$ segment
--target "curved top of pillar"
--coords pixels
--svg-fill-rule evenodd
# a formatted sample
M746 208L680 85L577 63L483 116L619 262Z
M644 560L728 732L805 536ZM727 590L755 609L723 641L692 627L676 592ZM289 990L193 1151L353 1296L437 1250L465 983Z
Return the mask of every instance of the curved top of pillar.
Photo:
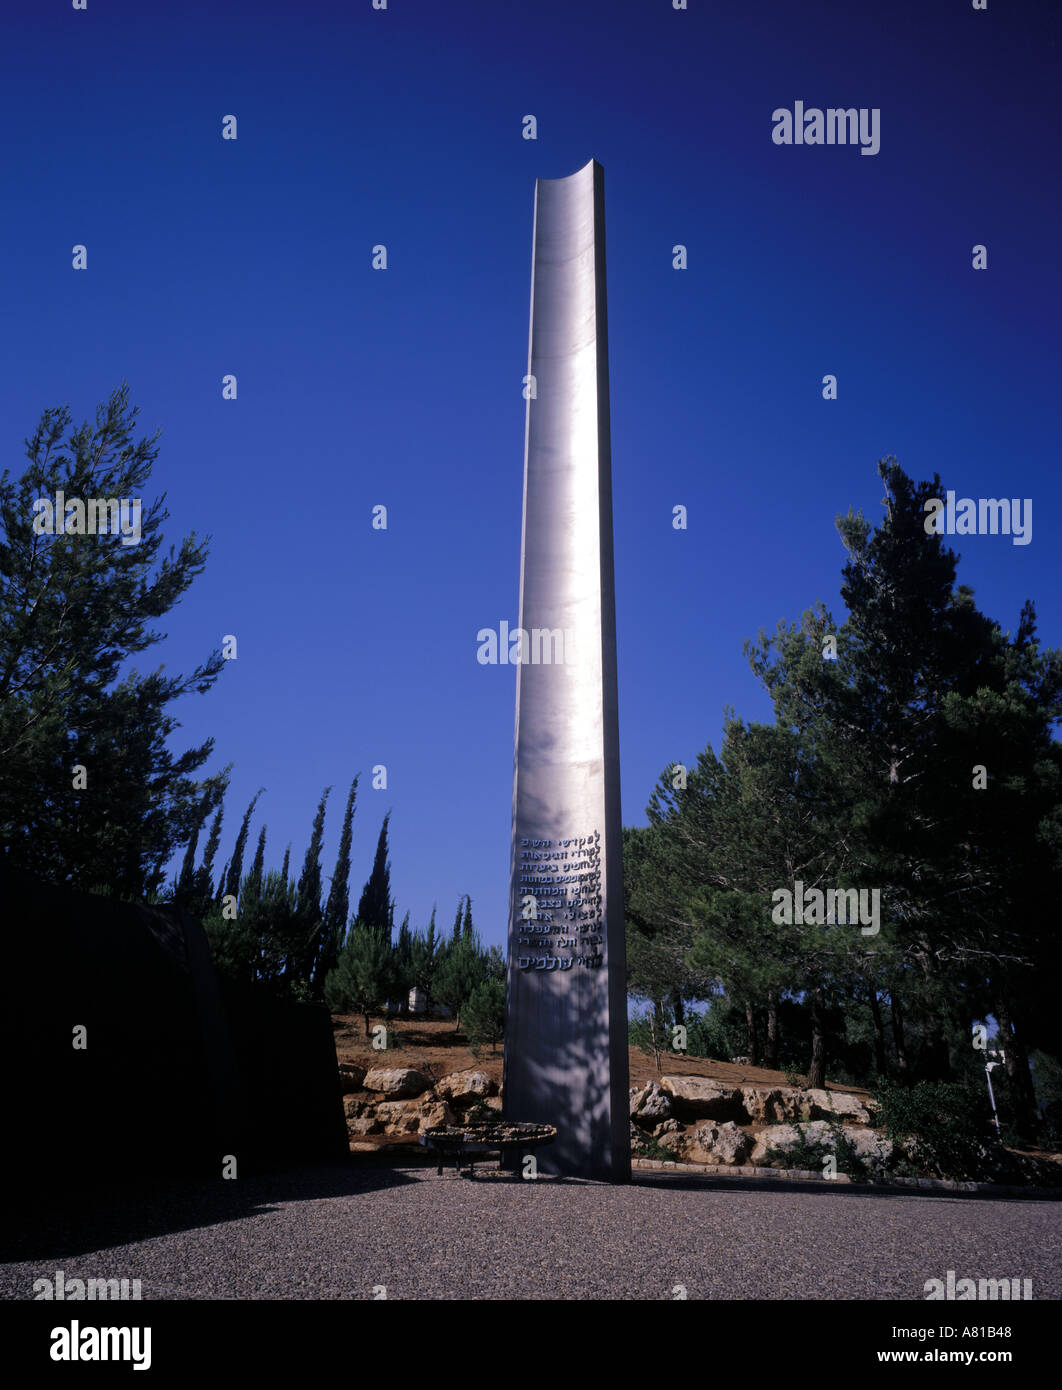
M601 165L592 157L584 166L569 175L554 179L539 179L535 181L540 185L549 185L572 184L575 180L585 179L592 182L595 170L603 170Z
M534 260L536 265L566 261L581 257L593 256L597 247L603 203L603 168L592 158L586 165L568 176L556 179L537 179L535 190L535 213Z

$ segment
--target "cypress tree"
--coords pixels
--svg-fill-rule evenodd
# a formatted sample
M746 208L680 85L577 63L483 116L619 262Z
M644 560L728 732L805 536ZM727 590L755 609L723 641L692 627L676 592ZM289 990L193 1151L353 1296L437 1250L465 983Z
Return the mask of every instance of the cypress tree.
M245 890L249 898L256 902L261 898L262 894L266 832L267 828L264 824L260 831L256 852Z
M197 881L195 867L195 860L200 832L209 814L210 807L209 798L204 798L190 836L174 892L175 902L186 909L195 899Z
M393 904L390 891L390 865L388 861L388 830L390 811L384 817L371 873L364 886L356 916L357 920L376 932L381 938L389 942L393 920Z
M296 888L296 902L297 940L295 971L299 978L309 983L313 974L313 968L319 952L322 918L321 896L322 880L320 857L322 845L326 803L331 790L330 786L324 789L315 813L310 841Z
M245 813L239 832L231 861L224 882L223 896L238 898L242 873L242 864L249 832L249 825L257 801L266 789L260 788L253 797Z
M345 811L336 863L324 912L321 946L314 972L314 984L321 983L336 964L346 928L349 911L349 880L351 865L352 827L358 781L356 775L351 785Z
M200 910L213 899L214 893L212 877L214 860L220 842L221 826L223 818L223 805L219 805L210 830L202 864L197 874L196 885L197 904Z

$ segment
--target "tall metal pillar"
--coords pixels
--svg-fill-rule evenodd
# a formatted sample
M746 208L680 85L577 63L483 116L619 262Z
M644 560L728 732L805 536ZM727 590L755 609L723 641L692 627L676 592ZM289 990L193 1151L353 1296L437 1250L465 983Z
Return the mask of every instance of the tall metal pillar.
M604 221L603 169L593 160L571 176L536 183L526 424L517 681L504 1092L505 1117L557 1125L557 1141L536 1151L542 1172L623 1182L630 1179L627 1036L622 878Z

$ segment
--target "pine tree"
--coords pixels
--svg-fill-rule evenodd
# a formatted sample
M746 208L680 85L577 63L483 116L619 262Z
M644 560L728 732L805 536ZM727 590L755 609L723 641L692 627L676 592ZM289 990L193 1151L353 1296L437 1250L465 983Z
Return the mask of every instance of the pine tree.
M452 1009L455 1015L455 1031L460 1030L461 1012L472 991L487 977L487 966L481 944L474 934L452 942L446 955L437 968L434 979L433 992L438 1001Z
M496 1044L504 1037L506 995L504 983L494 978L488 978L473 988L464 1006L464 1017L466 1034L473 1054L478 1055L479 1047L490 1042L492 1053L496 1053Z
M355 921L334 969L325 980L324 990L326 1002L333 1011L341 1012L352 1008L363 1014L366 1037L370 1035L370 1016L384 1007L396 988L396 979L392 949L377 930Z
M95 424L72 430L69 408L47 409L26 445L28 464L16 482L6 469L0 479L0 839L7 864L53 881L91 883L118 897L144 899L160 892L167 863L196 827L204 799L215 805L228 783L229 769L197 783L192 776L213 754L213 739L175 755L166 742L179 725L167 708L185 693L209 691L226 663L219 648L187 677L132 671L118 678L128 660L164 638L151 624L171 610L205 566L208 548L193 534L156 567L165 519L162 498L142 507L136 544L107 529L89 535L87 524L109 526L114 509L96 518L88 508L100 499L137 499L140 506L156 456L158 435L134 442L137 412L123 383L96 412ZM71 794L71 766L87 768L87 791ZM58 491L65 494L64 516L47 520Z
M404 1012L407 1007L409 990L413 987L413 937L410 925L410 913L407 911L400 926L394 950L394 960L397 984L400 994L400 1012Z

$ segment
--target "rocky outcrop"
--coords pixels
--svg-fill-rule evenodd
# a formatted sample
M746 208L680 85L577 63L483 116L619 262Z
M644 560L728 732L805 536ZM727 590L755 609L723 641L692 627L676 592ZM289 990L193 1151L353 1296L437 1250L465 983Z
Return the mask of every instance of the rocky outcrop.
M869 1173L875 1176L886 1172L893 1157L894 1145L889 1138L872 1129L846 1126L842 1132L852 1145L856 1154L867 1166Z
M497 1085L491 1078L481 1071L471 1070L448 1075L433 1087L437 1096L459 1107L473 1104L478 1100L493 1096L497 1093Z
M455 1122L454 1113L445 1102L428 1100L414 1102L402 1101L379 1102L375 1107L374 1115L386 1135L395 1135L423 1133L436 1125L449 1125Z
M642 1128L654 1128L672 1115L672 1103L670 1095L655 1081L650 1081L644 1088L632 1088L630 1095L630 1115L632 1120Z
M767 1156L770 1149L785 1153L803 1142L832 1152L836 1145L834 1129L822 1120L801 1125L789 1124L772 1125L761 1131L758 1135L751 1159L752 1164L765 1164L770 1161Z
M722 1164L740 1166L748 1162L755 1141L731 1121L721 1123L711 1122L702 1123L697 1126L686 1147L684 1156L688 1162L706 1164Z
M341 1090L344 1094L362 1089L365 1080L366 1072L365 1068L353 1063L340 1063L338 1067Z
M867 1124L871 1118L870 1108L858 1097L846 1092L788 1087L769 1087L746 1085L740 1087L744 1108L751 1121L771 1124L818 1120L835 1118L844 1122Z
M722 1120L729 1119L744 1119L741 1093L737 1087L716 1082L698 1076L671 1076L662 1078L661 1085L671 1098L673 1112L677 1117L687 1119L709 1118Z
M432 1083L430 1079L412 1068L398 1068L394 1069L370 1069L364 1078L363 1085L365 1090L386 1095L393 1100L416 1097L431 1089Z
M369 1114L347 1119L347 1125L348 1136L364 1136L380 1132L384 1128L374 1115Z
M844 1123L867 1125L872 1120L871 1108L860 1098L850 1093L813 1089L809 1089L803 1093L808 1099L810 1112L807 1118L814 1119L836 1117Z

